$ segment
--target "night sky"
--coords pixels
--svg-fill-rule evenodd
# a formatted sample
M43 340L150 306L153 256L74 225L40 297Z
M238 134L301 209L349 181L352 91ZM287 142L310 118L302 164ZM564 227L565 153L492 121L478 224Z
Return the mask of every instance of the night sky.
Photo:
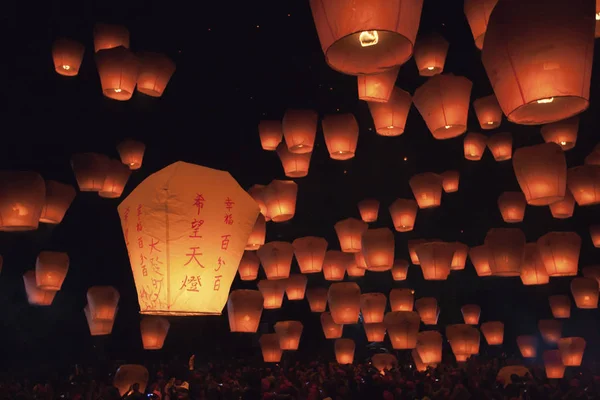
M414 232L396 233L396 258L408 258L407 239L434 238L475 246L481 244L489 228L505 227L495 201L503 191L519 191L511 161L495 162L488 149L481 162L466 161L463 156L463 137L442 141L435 140L413 105L403 136L389 138L376 135L367 104L357 99L356 79L331 70L324 59L307 1L199 2L150 0L106 1L48 1L37 4L23 2L3 8L0 26L4 47L0 73L2 80L2 129L0 145L0 169L37 171L45 178L76 185L69 161L75 152L98 152L117 158L116 144L127 137L143 141L147 147L142 168L133 172L121 199L103 199L95 193L79 193L60 226L40 224L39 230L21 233L0 232L0 254L5 258L0 280L0 366L20 365L31 359L50 364L111 358L136 362L179 354L184 359L194 352L201 363L221 353L260 357L255 335L230 334L226 316L174 318L163 350L152 353L142 351L137 298L116 207L146 176L178 160L229 171L245 189L285 177L277 154L261 150L257 127L260 119L280 119L288 107L316 109L320 117L339 112L355 114L361 130L356 157L347 161L330 160L320 126L308 177L296 179L299 187L296 216L291 222L267 224L267 240L291 241L306 235L326 237L330 249L340 249L333 225L342 218L358 217L357 201L372 197L381 201L379 220L370 227L393 227L387 208L397 197L413 198L407 179L419 172L461 171L460 191L443 195L442 207L419 211ZM537 333L537 319L551 318L547 295L569 293L570 278L553 278L547 286L523 286L519 278L478 278L469 260L465 271L454 271L446 282L424 281L419 267L410 266L407 281L393 283L390 273L369 273L358 281L363 292L388 292L393 287L414 287L416 297L435 296L441 307L438 329L449 323L462 323L460 307L471 302L482 305L481 321L505 321L505 351L516 352L516 335ZM177 69L162 97L155 99L136 92L130 101L120 102L103 97L93 58L92 29L96 22L124 24L130 31L131 49L164 52L176 62ZM459 1L425 0L419 34L438 32L451 43L444 72L465 76L473 82L471 101L493 93ZM583 238L579 268L600 263L600 249L593 248L588 231L589 223L600 223L598 207L576 207L573 219L553 220L548 207L527 207L524 223L511 225L522 229L530 243L549 231L576 231ZM40 250L67 251L70 257L70 271L52 306L38 309L28 305L21 275L33 267ZM271 332L274 321L296 318L306 324L300 348L308 356L319 353L333 360L333 343L324 340L317 314L310 314L307 301L292 303L285 299L283 309L264 311L262 332ZM83 311L87 288L93 285L114 285L122 295L112 336L91 338ZM577 146L565 154L569 167L581 164L598 140L596 123L599 107L593 102L600 91L597 67L592 78L591 107L581 115ZM80 74L72 79L55 74L51 56L52 42L63 35L85 43L86 50ZM564 323L563 336L584 336L588 342L587 360L600 353L600 324L597 311L572 309L572 317ZM512 131L514 148L543 143L539 126L517 126L505 120L495 132ZM396 86L413 93L423 82L412 59L401 67ZM361 326L345 327L344 336L357 340L357 357L365 356L366 341ZM469 116L469 131L480 131L472 107ZM255 288L255 282L240 282L237 276L232 288ZM321 276L310 276L309 286L326 284ZM488 350L482 337L482 353Z

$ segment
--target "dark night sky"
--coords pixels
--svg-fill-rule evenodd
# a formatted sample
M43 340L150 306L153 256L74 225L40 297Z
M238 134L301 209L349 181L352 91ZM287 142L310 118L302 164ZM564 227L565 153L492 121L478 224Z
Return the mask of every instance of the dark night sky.
M2 125L0 163L2 169L39 171L44 177L76 185L69 161L74 152L93 151L117 157L116 144L127 136L147 143L143 169L132 173L123 198L148 175L179 159L231 172L244 188L285 178L277 154L261 150L256 127L261 118L279 119L288 107L315 108L320 115L351 111L361 125L356 158L344 162L329 159L320 127L308 177L296 179L299 189L296 217L289 223L268 224L267 240L290 240L307 235L324 236L333 248L339 247L333 226L340 219L359 216L355 203L369 196L381 200L380 218L373 227L393 227L387 208L396 197L412 198L408 180L414 173L458 169L461 173L460 192L444 196L441 208L419 211L415 231L396 235L396 256L408 258L406 240L416 238L438 238L474 246L482 243L488 228L504 226L495 200L502 191L519 190L510 161L496 163L488 150L480 163L463 159L462 137L446 141L434 140L414 106L409 115L405 134L394 138L376 136L367 105L357 99L356 78L335 72L326 66L307 1L201 2L148 0L108 1L49 1L5 6L0 24L4 45L2 68ZM92 193L79 193L60 226L41 225L37 231L22 233L0 233L0 253L5 257L0 283L0 364L7 366L32 358L53 363L95 359L104 355L138 361L142 359L137 298L116 209L119 199L103 199ZM553 278L548 286L524 287L519 278L478 278L469 261L465 271L453 272L446 282L424 282L419 267L410 268L407 282L393 282L389 273L369 273L359 281L363 292L380 291L387 294L392 287L413 287L417 297L436 296L441 305L440 326L461 322L460 305L479 302L483 307L482 321L501 320L506 322L505 348L515 351L515 335L537 333L537 319L551 318L547 295L569 293L569 278ZM128 103L104 99L93 60L92 29L95 22L122 23L130 29L132 50L162 51L177 61L177 69L163 97L156 100L136 92ZM451 43L445 70L473 80L472 100L493 93L459 1L425 0L419 33L439 32ZM220 350L257 353L251 338L229 333L226 315L219 317L173 319L165 349L152 357L195 352L204 361ZM68 251L71 261L69 273L51 308L36 309L27 304L21 275L33 266L40 250ZM550 230L577 231L583 239L580 267L598 263L599 249L594 249L588 234L589 221L600 221L597 207L576 208L573 219L553 220L547 207L528 207L524 223L518 224L531 242ZM100 284L113 284L121 293L120 307L112 337L91 339L83 312L87 287ZM309 314L307 302L285 302L283 310L263 312L263 321L271 324L280 319L300 319L306 324L301 349L333 356L333 345L324 341L317 315ZM54 72L50 51L53 40L63 34L85 43L86 51L79 77L63 78ZM588 340L588 352L598 354L600 324L595 311L573 310L573 317L564 324L564 335L580 335ZM568 166L580 165L597 141L596 117L599 108L593 104L582 116L577 147L567 153ZM515 148L543 142L538 127L515 126L504 120L498 131L512 131ZM426 80L418 75L413 59L401 68L396 85L412 93ZM345 335L365 344L362 328L346 328ZM592 79L592 103L600 91L597 73ZM478 132L478 124L471 108L468 127ZM255 288L255 283L241 283L237 277L232 287ZM322 278L311 276L308 285L323 284Z

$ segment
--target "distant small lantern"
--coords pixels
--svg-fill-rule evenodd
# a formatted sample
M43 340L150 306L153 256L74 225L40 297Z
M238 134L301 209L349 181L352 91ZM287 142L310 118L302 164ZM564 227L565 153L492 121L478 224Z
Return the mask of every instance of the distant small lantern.
M579 125L579 117L575 116L567 119L542 126L541 131L542 136L545 142L553 142L561 146L564 151L569 150L575 147Z
M386 307L387 303L387 298L384 294L380 293L365 293L360 296L361 313L365 324L375 323L379 323L383 322Z
M549 276L542 260L536 243L527 243L524 249L524 253L520 275L523 285L543 285L549 283Z
M308 301L311 312L325 312L327 305L327 294L328 290L325 288L314 287L312 288L308 287L306 291L306 297Z
M126 27L119 25L96 23L93 30L95 52L102 50L115 48L121 46L125 48L129 48L129 32Z
M262 149L268 151L275 151L280 143L282 143L283 134L282 127L282 122L278 120L263 120L259 122L258 128Z
M100 78L103 94L107 97L115 100L124 101L131 99L137 80L139 63L137 57L125 47L117 47L115 48L101 50L96 53L96 65Z
M38 228L39 222L45 203L46 188L44 180L38 173L32 172L8 171L0 171L0 231L21 231L34 230Z
M320 314L320 319L322 326L322 328L326 339L334 339L341 338L343 331L343 325L335 323L330 312L324 312Z
M487 322L481 324L480 328L489 346L497 345L501 345L503 343L504 333L504 324L499 321L493 321Z
M245 250L250 251L256 251L265 244L266 230L266 222L265 217L261 214L259 214L251 232L248 238Z
M366 273L366 268L363 268L359 267L356 261L356 255L360 254L362 253L354 253L354 258L351 254L350 256L347 264L347 268L346 270L348 277L363 277Z
M407 245L412 264L416 265L420 265L420 263L417 252L416 251L416 247L420 244L429 242L429 240L421 239L415 239L411 240L408 240Z
M536 336L530 335L522 335L517 337L517 344L523 358L535 358L537 355L537 351L538 341Z
M538 239L537 243L542 261L550 277L565 276L573 276L577 275L578 265L581 246L581 238L576 232L549 232Z
M472 82L464 77L447 74L433 76L415 91L413 101L435 139L441 140L453 138L462 135L466 130Z
M503 113L494 94L477 99L473 102L473 106L480 125L481 129L487 130L494 129L500 126Z
M303 324L299 321L280 321L274 324L274 329L279 337L279 343L281 350L289 350L294 351L298 349L303 330Z
M407 276L409 264L407 260L401 259L396 259L393 266L391 271L393 280L396 281L403 281L407 279Z
M388 228L380 228L376 229L369 229L362 234L362 252L367 266L367 270L372 271L386 271L391 269L394 263L394 252L395 244L393 232Z
M438 321L440 310L438 303L436 299L432 297L423 297L415 301L415 308L418 313L420 317L422 322L426 325L436 325Z
M398 136L404 133L407 119L412 103L412 98L409 93L395 86L388 101L384 103L380 102L369 102L368 105L378 135L391 137Z
M137 77L137 91L152 97L161 97L176 69L176 65L170 58L163 54L150 52L143 52L138 54L139 62L139 69Z
M399 67L396 67L381 73L365 75L358 75L357 79L358 93L358 98L363 101L372 102L386 103L389 101L399 71Z
M525 197L522 192L503 192L498 199L498 206L504 222L511 223L517 223L523 221L527 204Z
M590 233L590 236L593 244L595 248L600 248L600 225L591 225L589 229Z
M453 270L464 270L466 262L469 251L469 247L464 244L459 242L455 242L454 245L455 249L450 269Z
M359 212L363 221L369 223L377 221L378 217L379 205L379 201L374 199L366 199L359 202L358 205Z
M286 144L290 152L295 153L308 153L312 152L316 135L318 115L315 111L309 110L290 109L285 112L282 122L282 129Z
M563 364L561 354L559 350L545 350L543 353L543 360L547 379L563 379L565 370L565 365Z
M305 296L306 289L307 283L307 277L302 274L291 274L289 278L285 282L285 290L288 300L292 301L303 300Z
M414 196L420 208L423 209L437 207L441 204L442 188L442 178L440 175L433 173L421 173L412 176L409 180L409 184L412 190Z
M464 155L465 159L473 161L478 161L482 158L487 145L487 137L482 134L478 133L470 132L465 136L463 144L464 151Z
M490 136L487 141L487 145L496 161L504 161L512 159L512 135L506 131L501 133L495 133Z
M100 197L107 198L117 198L121 196L124 190L131 173L130 169L119 161L112 158L109 162L106 176L102 187L98 193Z
M91 315L93 319L102 320L114 320L115 317L120 296L119 292L113 286L93 286L88 289L87 294L87 299Z
M571 312L571 302L570 298L566 295L553 295L548 297L549 303L553 317L557 319L561 319L570 318Z
M396 357L392 354L386 353L379 353L371 356L371 362L374 367L381 373L379 374L385 375L385 371L389 371L398 365L398 361Z
M283 302L283 298L285 289L284 282L281 280L271 281L273 280L262 280L258 282L257 286L259 290L263 296L264 301L263 305L264 309L277 309L281 308Z
M354 253L361 251L362 235L368 229L368 225L363 221L352 218L349 218L338 222L334 226L336 232L340 243L340 247L343 252Z
M476 47L480 50L483 48L484 40L490 15L499 0L466 0L464 4L464 12L466 16L474 38Z
M39 253L36 262L35 276L36 278L36 284L39 289L53 291L59 291L61 288L69 268L69 257L67 253L50 251L43 251Z
M339 338L341 339L336 339L335 344L335 350L336 360L338 364L344 365L348 364L352 364L354 359L355 346L355 342L351 339Z
M488 231L484 242L489 252L489 266L493 276L520 276L520 269L523 258L526 241L525 236L521 230L516 228L493 228Z
M484 245L473 247L469 250L469 258L475 269L477 274L479 277L490 276L492 275L489 262L489 252L488 247Z
M296 183L292 181L273 180L266 188L264 194L265 203L267 208L267 214L273 222L284 222L290 220L294 217L296 209L296 201L298 188Z
M293 246L287 242L276 241L267 243L258 250L257 253L265 272L267 279L272 280L284 279L288 278L290 273L291 263L293 256Z
M582 271L584 277L589 278L596 279L600 285L600 265L596 265L594 266L588 266L583 268Z
M572 217L574 212L575 204L575 200L568 188L565 192L565 195L563 199L549 205L550 210L553 218L558 219L566 219Z
M139 141L132 140L130 139L126 139L118 144L117 149L121 159L121 162L126 165L132 170L136 170L141 168L145 151L145 144Z
M440 333L436 331L423 331L418 334L417 339L417 345L416 350L423 363L428 364L434 364L442 362L442 337Z
M462 316L463 314L464 323L470 325L478 325L480 317L481 311L481 306L474 304L466 304L461 309Z
M384 323L393 348L396 350L412 349L417 347L417 337L419 330L421 320L418 313L413 311L393 311L386 314L384 319Z
M290 152L285 143L281 142L277 147L276 152L279 157L286 177L297 178L306 177L309 171L312 152L299 154Z
M50 306L52 303L57 292L57 291L44 290L37 287L36 278L36 274L34 270L26 271L23 277L24 285L29 305L42 306Z
M323 273L325 280L330 281L342 281L345 276L347 265L349 261L348 256L352 257L346 253L340 251L332 250L328 250L325 255L325 258L323 264Z
M582 166L574 167L568 169L567 178L567 183L569 190L573 195L576 201L579 206L588 206L600 204L600 166L592 165L584 165Z
M585 339L580 337L559 338L558 345L561 356L562 362L564 366L580 366L582 362L583 357L586 345Z
M395 288L390 291L389 297L390 305L392 311L413 311L414 307L414 290L410 289L402 288Z
M77 153L72 156L71 161L71 165L80 190L84 192L91 191L100 191L103 187L104 182L109 169L110 160L106 155L95 153Z
M386 329L384 323L372 323L368 324L364 323L363 326L367 337L367 341L372 342L381 342L385 339Z
M395 229L399 232L407 232L413 230L418 210L418 205L416 201L411 199L397 199L389 206L389 211L392 218Z
M325 116L322 121L322 126L325 142L331 158L335 160L348 160L355 156L359 134L358 124L354 115L348 113L346 114L335 114Z
M169 321L165 318L157 316L144 316L140 322L140 328L143 348L147 350L158 350L162 348L170 327Z
M439 74L443 72L449 45L449 43L440 35L436 33L427 36L421 37L417 40L414 51L414 57L420 76L430 77Z
M59 224L70 206L76 195L75 189L70 185L51 180L47 180L45 183L46 196L45 194L45 203L38 222L53 224Z
M557 344L562 335L562 325L561 321L555 320L538 320L538 327L541 335L544 341L549 344Z
M354 324L358 322L360 307L360 287L355 283L345 282L343 283L334 283L329 287L328 296L328 301L333 321L339 324Z
M260 261L258 257L255 252L247 251L245 250L238 267L238 272L242 281L249 281L256 280L258 275Z
M452 193L457 192L459 188L459 184L460 174L458 171L447 171L441 174L442 179L442 183L443 189L445 193Z
M61 38L53 42L52 53L55 70L58 74L65 76L74 76L78 75L83 56L86 48L80 43L71 39Z
M111 335L114 324L114 319L110 320L94 320L90 314L89 305L84 306L84 312L88 325L91 336L98 336Z
M269 363L276 363L280 362L282 354L282 350L280 347L279 339L279 335L275 333L271 334L262 334L259 340L264 362Z
M597 280L593 278L577 277L571 281L571 291L577 307L581 309L594 309L598 308L599 292L599 285Z
M301 272L305 274L322 272L323 264L328 245L327 241L322 238L309 236L307 237L295 239L292 243L294 250L295 257Z
M450 272L453 259L456 248L455 243L450 243L438 241L432 241L416 245L416 250L420 263L424 279L427 280L446 280Z

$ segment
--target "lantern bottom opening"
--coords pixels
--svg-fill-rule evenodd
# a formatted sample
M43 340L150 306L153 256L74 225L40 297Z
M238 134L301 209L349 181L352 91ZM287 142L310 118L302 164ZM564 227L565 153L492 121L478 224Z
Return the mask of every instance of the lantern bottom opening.
M294 214L281 214L279 215L271 216L271 221L276 222L283 222L291 220L294 216Z
M132 93L126 90L118 88L111 88L107 89L104 89L103 92L104 96L114 100L122 101L126 101L130 99L132 97Z
M38 229L38 224L33 225L33 224L29 225L6 225L0 226L0 231L11 232L25 231L36 230Z
M295 154L303 154L312 152L313 148L313 146L312 145L302 144L298 144L296 145L288 146L288 151Z
M480 124L481 129L486 130L491 130L496 128L500 126L501 122L499 121L489 121L493 123L490 123Z
M414 226L407 226L402 225L398 226L395 226L395 230L398 232L408 232L413 230Z
M72 67L74 66L67 66L60 65L55 68L55 71L60 75L70 77L77 76L79 71L79 69L75 68Z
M163 93L162 91L154 90L156 89L140 87L140 85L137 86L137 91L146 95L153 97L161 97Z
M376 133L381 136L388 137L393 137L402 135L404 132L404 127L394 126L389 125L391 126L381 127L376 127Z
M577 96L547 96L547 97L534 100L526 104L521 105L507 114L508 120L514 123L524 125L533 125L546 124L566 119L579 114L589 107L589 103L588 99Z
M285 171L285 176L287 177L294 178L298 178L305 177L308 175L308 171L304 170L297 170L293 171Z
M529 198L527 199L527 203L528 205L537 206L543 206L550 205L557 202L562 201L564 198L564 194L561 196L558 195L554 196L541 197Z
M99 191L99 196L103 198L119 198L122 194L122 190L121 192L105 191Z
M389 100L390 95L391 97L391 90L388 97L382 97L362 96L359 95L359 100L376 103L387 103Z
M436 66L432 66L434 67L426 67L419 70L419 74L420 76L429 77L437 75L443 72L443 68Z
M40 217L39 222L43 223L52 224L58 224L62 221L54 220L56 219L46 218L41 218Z
M338 151L330 154L330 158L334 159L335 160L347 160L355 157L355 153L351 151Z
M466 132L466 125L458 124L451 124L453 125L448 125L440 127L436 129L431 132L433 137L438 140L444 140L454 138L459 136Z

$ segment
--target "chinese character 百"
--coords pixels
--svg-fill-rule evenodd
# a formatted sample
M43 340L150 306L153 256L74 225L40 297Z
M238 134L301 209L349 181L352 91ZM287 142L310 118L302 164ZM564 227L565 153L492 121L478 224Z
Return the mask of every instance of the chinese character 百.
M220 289L220 280L222 277L222 275L217 275L216 277L215 275L215 280L213 288L213 291L219 291Z
M203 208L205 199L204 198L202 194L196 194L196 196L194 200L194 206L197 207L197 213L199 216L200 212L200 208L201 210Z
M186 266L191 263L192 260L196 261L197 264L203 268L205 267L198 261L197 256L202 255L202 253L196 253L196 250L200 248L198 247L190 247L190 250L192 250L192 253L188 253L185 255L190 257L190 258L187 263L184 264L184 266Z
M186 275L184 279L180 288L180 290L185 288L188 291L195 292L199 292L198 287L201 287L201 277L193 276L189 277Z
M143 239L142 237L138 237L138 246L139 248L143 248Z
M232 235L228 234L227 235L223 235L221 236L222 240L221 247L223 250L227 250L230 241L229 237Z

